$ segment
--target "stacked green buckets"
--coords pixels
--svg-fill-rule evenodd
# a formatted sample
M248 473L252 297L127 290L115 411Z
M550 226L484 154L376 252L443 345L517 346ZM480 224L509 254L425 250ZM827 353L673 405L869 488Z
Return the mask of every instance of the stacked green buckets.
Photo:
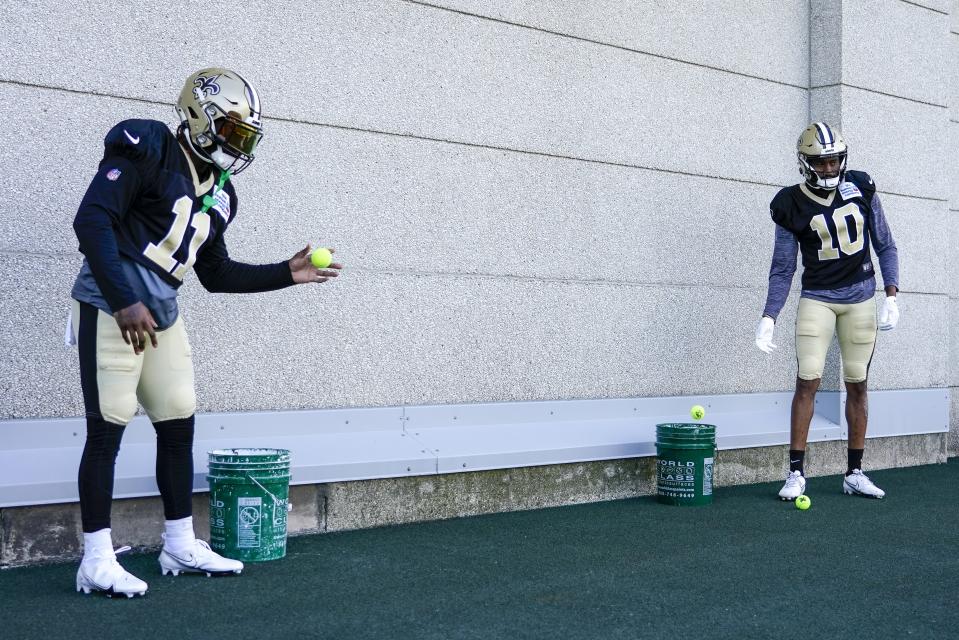
M657 469L657 494L659 503L681 506L698 506L712 503L713 495L713 471L715 455L715 425L695 423L668 423L656 425Z
M210 547L224 556L244 561L262 561L283 558L286 553L287 531L287 514L289 509L290 451L282 449L248 448L209 451L209 471L207 477L210 488Z

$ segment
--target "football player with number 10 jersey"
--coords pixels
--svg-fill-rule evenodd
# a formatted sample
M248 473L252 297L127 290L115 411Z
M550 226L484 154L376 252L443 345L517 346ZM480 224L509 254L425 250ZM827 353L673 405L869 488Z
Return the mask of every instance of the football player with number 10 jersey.
M213 552L205 541L195 539L192 521L193 446L195 401L193 369L189 344L177 303L177 290L192 267L203 286L211 292L248 293L270 291L301 283L322 283L338 274L340 263L321 270L310 265L309 245L287 261L255 266L230 259L224 237L237 214L238 200L231 178L249 166L263 133L259 97L252 85L232 70L210 67L188 77L175 106L181 123L175 134L163 123L151 120L125 120L106 135L102 160L75 216L74 227L84 259L72 291L73 303L66 338L78 346L87 431L78 477L85 554L76 577L76 590L130 596L145 594L148 585L119 566L113 546L110 517L115 463L124 429L140 403L151 420L157 435L156 476L164 507L165 529L159 561L162 574L183 572L240 573L244 565Z
M898 253L872 178L864 172L847 170L847 146L839 131L819 121L804 129L797 143L797 156L804 183L782 189L772 200L770 213L777 227L766 305L756 331L756 345L769 354L777 347L772 342L775 322L787 298L796 267L797 254L801 253L803 266L802 287L795 328L798 369L795 394L792 402L789 473L779 495L782 500L793 500L805 492L804 459L809 427L829 345L836 334L839 340L847 399L845 412L849 430L847 468L843 484L844 493L881 499L885 494L861 470L867 424L867 374L875 346L877 323L874 299L876 284L871 254L874 249L883 275L886 297L879 315L878 330L892 330L898 322Z

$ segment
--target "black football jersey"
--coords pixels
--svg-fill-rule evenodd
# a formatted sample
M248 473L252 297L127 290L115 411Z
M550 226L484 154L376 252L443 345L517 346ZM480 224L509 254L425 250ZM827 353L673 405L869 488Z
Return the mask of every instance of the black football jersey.
M877 187L865 172L847 171L843 182L825 198L821 198L804 184L794 185L780 190L771 202L770 213L774 222L795 234L798 239L803 262L802 288L809 290L835 289L863 281L874 275L870 246L870 221L872 213L871 203Z
M236 214L237 200L233 186L227 181L221 189L214 181L215 171L202 183L197 176L196 170L174 135L164 123L151 120L126 120L115 126L104 139L105 151L97 176L87 193L81 206L103 202L103 209L111 213L119 253L143 265L160 276L173 287L179 287L186 273L209 246L222 240L223 233ZM206 213L201 212L205 195L213 196L215 203Z

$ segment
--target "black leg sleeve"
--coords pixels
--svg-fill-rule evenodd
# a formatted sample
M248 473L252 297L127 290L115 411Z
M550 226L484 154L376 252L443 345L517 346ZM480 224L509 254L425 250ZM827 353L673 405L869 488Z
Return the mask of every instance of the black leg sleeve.
M110 518L114 480L115 463L125 425L117 425L95 417L88 417L86 442L81 459L78 476L78 483L81 511L82 528L86 534L110 527Z
M157 436L156 480L164 505L165 519L170 520L181 519L192 515L193 458L192 452L194 435L194 415L184 419L162 421L154 424Z

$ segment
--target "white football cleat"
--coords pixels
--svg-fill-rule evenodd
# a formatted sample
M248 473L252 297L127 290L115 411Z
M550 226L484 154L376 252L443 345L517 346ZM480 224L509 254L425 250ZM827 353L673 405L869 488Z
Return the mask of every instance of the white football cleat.
M796 470L788 474L784 485L778 494L781 500L788 501L792 501L804 494L806 485L806 480L800 471Z
M244 567L242 562L221 556L212 550L207 542L200 540L195 540L192 546L185 551L170 551L165 544L159 556L159 562L163 576L171 573L175 576L182 572L191 572L206 573L208 577L214 574L240 574Z
M76 578L76 591L88 594L95 591L104 593L111 598L123 595L130 599L136 595L144 596L148 588L148 584L128 572L116 561L116 554L131 550L129 545L116 550L108 549L104 552L84 557L78 570Z
M844 477L843 488L843 493L851 495L861 495L878 499L882 499L886 493L879 488L859 469L854 469L850 475Z

